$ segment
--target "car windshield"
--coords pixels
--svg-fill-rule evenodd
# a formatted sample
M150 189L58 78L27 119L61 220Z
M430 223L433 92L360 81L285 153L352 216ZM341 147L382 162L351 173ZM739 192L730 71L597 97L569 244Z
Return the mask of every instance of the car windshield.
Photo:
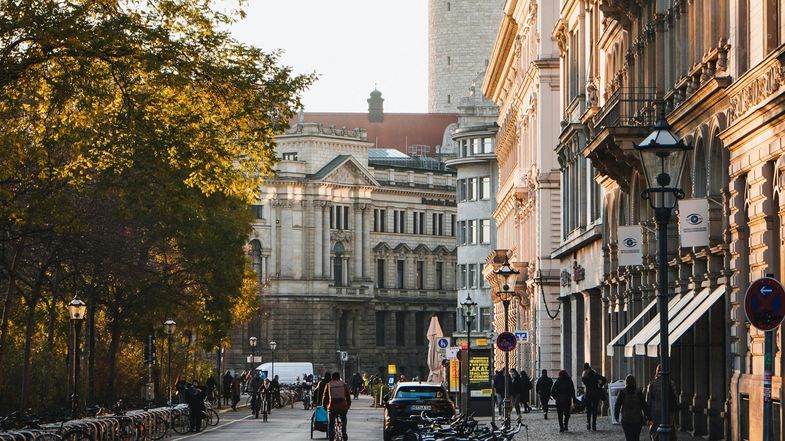
M441 388L412 386L410 387L400 387L396 393L395 398L422 399L439 399L444 398L444 393Z

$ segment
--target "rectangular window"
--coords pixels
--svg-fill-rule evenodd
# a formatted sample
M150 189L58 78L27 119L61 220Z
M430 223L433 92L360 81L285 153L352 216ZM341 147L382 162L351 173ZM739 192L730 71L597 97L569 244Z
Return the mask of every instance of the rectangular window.
M415 312L415 319L416 323L415 326L415 330L416 346L427 346L427 328L426 328L428 321L426 323L427 317L425 312Z
M479 283L480 287L485 288L491 287L490 286L488 282L484 276L484 266L485 266L482 262L479 266L479 279L480 279Z
M405 263L404 260L397 260L396 265L396 288L400 289L404 289L404 267Z
M476 220L468 220L466 230L466 243L470 245L477 244L477 235Z
M491 194L490 185L490 177L481 177L480 180L480 185L479 198L482 200L486 200L490 199Z
M750 423L749 404L750 400L748 395L741 395L740 410L739 420L740 430L740 437L742 441L749 441L750 437Z
M467 198L469 201L473 201L477 199L477 187L476 182L477 184L477 178L469 178L465 181L467 181Z
M386 210L382 209L374 209L374 219L373 232L386 232Z
M375 315L376 315L376 325L375 329L376 333L376 346L385 346L385 338L386 326L385 322L386 318L386 313L383 311L377 311Z
M459 287L463 289L467 288L467 270L466 265L461 264L463 265L459 265Z
M343 229L348 231L349 227L349 207L344 205L343 210Z
M482 152L481 147L481 140L480 138L476 138L472 140L472 155L480 154Z
M444 227L443 229L444 223L444 214L440 213L439 215L438 213L438 235L443 237L444 233Z
M479 221L480 223L480 244L490 244L490 219L483 219Z
M293 161L297 161L298 159L297 152L286 152L282 154L282 160L286 161L288 160Z
M405 335L406 325L405 312L396 312L396 346L405 346Z
M462 140L461 142L460 140L461 157L465 157L468 156L468 150L467 152L468 145L468 141L466 140Z
M442 290L443 288L443 262L436 262L436 276L435 274L436 280L435 279L436 284L436 289L438 290Z
M424 266L425 262L423 261L417 261L416 268L416 279L417 289L421 290L424 289L424 277L425 279L424 270Z
M487 154L489 153L493 153L493 138L484 138L483 141L483 153Z
M329 214L330 228L333 229L335 228L335 212L334 207L330 207Z
M479 308L480 313L479 322L480 330L482 331L491 329L491 308L483 307L485 308Z
M394 210L394 233L406 233L406 212L402 210Z
M433 212L432 217L432 235L438 235L438 223L437 225L438 219L438 214Z
M451 236L454 237L456 236L456 216L455 214L451 214Z
M451 65L451 57L449 56L447 56L447 65Z
M468 265L467 276L467 283L470 289L471 288L476 288L477 286L477 274L476 276L477 265L475 264L470 264Z
M425 213L417 212L413 212L413 234L425 234Z
M466 244L466 228L465 221L459 221L458 224L458 231L459 229L458 238L458 242L461 246Z
M385 288L385 259L377 259L376 272L376 284L377 288Z
M458 200L461 201L465 201L466 199L466 190L465 183L466 185L465 179L458 179L457 181L458 195Z
M331 229L348 230L349 228L349 208L350 207L346 206L335 205L331 207L330 214L330 225Z

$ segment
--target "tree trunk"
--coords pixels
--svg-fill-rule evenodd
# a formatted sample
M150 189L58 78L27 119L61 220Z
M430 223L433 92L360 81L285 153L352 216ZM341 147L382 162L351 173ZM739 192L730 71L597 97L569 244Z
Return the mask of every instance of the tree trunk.
M0 366L4 366L4 356L6 348L6 344L9 325L9 320L12 310L16 282L15 278L23 244L23 240L21 237L14 251L14 255L12 261L8 274L9 274L8 285L5 294L3 304L2 315L0 318ZM0 387L5 384L4 377L5 373L5 369L0 369Z
M31 293L30 300L28 306L24 348L22 375L22 385L20 397L20 409L26 409L29 396L30 368L30 360L33 336L35 328L35 311L39 298L39 294L35 293ZM40 290L40 284L36 290Z
M107 396L110 402L114 402L116 397L117 371L117 359L119 351L121 328L121 315L119 306L119 302L115 299L111 310L112 319L110 325L110 332L111 338L109 347L108 360Z

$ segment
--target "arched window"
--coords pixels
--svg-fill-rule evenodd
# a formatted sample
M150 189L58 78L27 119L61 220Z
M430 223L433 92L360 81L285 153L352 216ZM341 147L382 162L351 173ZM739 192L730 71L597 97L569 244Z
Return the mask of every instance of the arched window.
M250 242L250 252L252 268L257 274L258 279L263 283L262 276L263 276L262 259L261 249L262 249L260 241L255 239Z
M337 242L334 247L333 271L334 281L334 286L343 286L343 256L345 252L345 249L341 242Z

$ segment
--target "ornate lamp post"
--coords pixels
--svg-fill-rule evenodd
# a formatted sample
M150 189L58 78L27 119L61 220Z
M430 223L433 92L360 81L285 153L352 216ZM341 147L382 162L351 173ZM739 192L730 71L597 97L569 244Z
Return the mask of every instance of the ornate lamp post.
M471 394L471 332L473 324L474 313L477 303L472 300L470 294L468 294L466 300L460 304L464 309L464 315L467 325L467 354L468 378L466 390L467 390L466 408L463 413L466 414L470 412Z
M500 268L494 272L498 283L499 288L496 294L502 302L504 309L504 332L509 332L509 305L511 300L517 295L515 291L515 283L520 272L511 267L507 256L505 256L505 260ZM504 413L505 425L509 427L511 407L509 391L510 391L509 370L509 352L505 352L504 385Z
M249 344L251 348L251 363L252 371L255 371L255 349L257 345L257 337L253 336L249 338Z
M270 341L269 345L271 352L271 380L275 378L274 369L274 353L278 344L274 341Z
M666 120L662 118L656 124L653 132L636 147L639 153L643 171L647 181L647 187L642 193L642 198L648 200L655 213L657 228L658 252L658 306L660 322L660 380L662 389L661 404L662 421L657 430L660 440L669 441L673 431L669 417L670 375L668 309L667 311L668 299L667 230L672 211L678 199L685 197L683 190L678 188L688 152L692 148L683 143L672 131Z
M73 326L72 370L72 380L73 392L70 398L72 415L74 419L79 418L79 400L78 396L80 372L80 336L81 326L86 314L87 305L81 300L76 297L68 304L69 317Z
M164 322L164 331L167 336L167 374L168 396L168 401L171 405L172 399L172 373L171 369L172 363L172 336L176 329L176 323L173 319L169 319Z

